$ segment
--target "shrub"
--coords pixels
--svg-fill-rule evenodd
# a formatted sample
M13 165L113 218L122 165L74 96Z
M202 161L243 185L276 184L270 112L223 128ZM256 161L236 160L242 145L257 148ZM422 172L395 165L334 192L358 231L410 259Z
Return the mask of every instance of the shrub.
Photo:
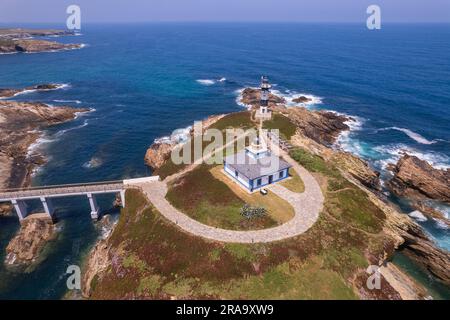
M246 218L249 219L257 218L266 216L267 215L267 211L265 208L261 207L251 207L250 205L246 204L241 208L241 215Z

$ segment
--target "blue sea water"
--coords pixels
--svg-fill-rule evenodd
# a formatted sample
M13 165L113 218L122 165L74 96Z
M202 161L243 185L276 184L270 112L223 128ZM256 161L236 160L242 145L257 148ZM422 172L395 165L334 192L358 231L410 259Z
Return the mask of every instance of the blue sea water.
M63 42L86 43L84 49L51 53L0 55L0 87L22 87L42 83L59 83L68 85L61 90L31 93L14 98L21 101L39 101L56 105L64 104L76 107L89 107L95 110L71 122L49 129L36 149L44 152L49 161L35 174L34 185L72 183L139 177L151 173L142 160L146 149L157 138L171 133L209 115L243 110L236 102L238 90L248 86L256 86L261 75L268 75L280 93L289 98L297 92L319 97L321 102L309 107L330 110L354 116L358 121L350 134L342 136L337 146L358 154L371 162L374 167L384 171L386 164L395 162L403 149L443 168L450 168L450 24L411 25L405 24L384 25L381 31L370 31L362 24L191 24L159 23L161 24L83 25L82 36L51 39ZM90 222L87 200L58 200L58 216L62 222L59 237L45 261L29 274L14 274L0 267L0 298L60 298L66 293L67 265L79 264L102 232ZM0 219L0 259L4 258L4 249L18 227L17 218ZM449 231L432 220L423 224L441 247L450 250ZM105 209L111 207L112 198L105 197L101 203ZM37 27L63 27L57 25Z

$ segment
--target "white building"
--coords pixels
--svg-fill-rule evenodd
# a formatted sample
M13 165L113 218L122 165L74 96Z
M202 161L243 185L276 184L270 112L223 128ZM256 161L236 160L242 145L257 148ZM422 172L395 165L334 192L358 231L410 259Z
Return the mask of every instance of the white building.
M226 157L224 163L224 171L232 178L249 191L252 192L266 186L283 180L289 177L289 170L292 166L278 156L272 154L264 145L260 143L259 138L256 138L252 145L239 153Z

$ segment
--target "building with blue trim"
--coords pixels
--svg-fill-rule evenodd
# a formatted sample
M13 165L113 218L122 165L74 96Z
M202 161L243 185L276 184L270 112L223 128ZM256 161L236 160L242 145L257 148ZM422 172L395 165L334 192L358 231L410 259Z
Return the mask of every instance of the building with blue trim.
M289 176L289 170L292 166L281 158L273 154L264 146L260 142L258 137L252 144L244 150L233 155L226 157L224 161L224 171L233 179L250 192L252 192L261 188L288 178Z

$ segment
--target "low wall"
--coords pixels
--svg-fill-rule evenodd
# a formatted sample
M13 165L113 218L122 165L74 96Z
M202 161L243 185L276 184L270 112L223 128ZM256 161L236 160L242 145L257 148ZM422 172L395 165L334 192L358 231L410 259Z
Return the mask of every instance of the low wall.
M132 179L123 180L123 183L125 186L129 185L133 185L138 184L155 182L160 180L160 177L158 176L150 176L152 177L148 177Z

